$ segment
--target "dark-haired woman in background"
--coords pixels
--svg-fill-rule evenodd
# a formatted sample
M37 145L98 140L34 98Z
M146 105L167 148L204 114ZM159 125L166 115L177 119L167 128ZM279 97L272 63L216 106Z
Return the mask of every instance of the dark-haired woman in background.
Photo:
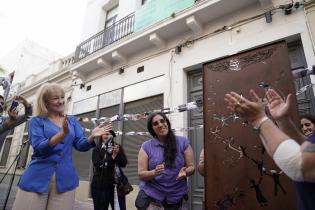
M314 133L315 129L315 118L314 116L309 114L305 114L300 117L301 130L304 135L308 137L312 135Z
M175 136L171 128L170 122L164 113L157 112L150 115L147 124L147 128L153 138L143 143L138 155L138 173L140 180L140 191L136 200L136 206L139 210L162 207L166 210L175 210L184 209L183 202L187 199L188 187L186 178L194 173L195 169L194 164L193 152L188 140L184 137L180 136Z
M94 173L91 186L92 198L93 198L94 210L107 210L110 204L112 209L114 209L114 197L116 180L115 179L115 165L121 167L125 167L127 163L127 159L125 154L121 146L114 142L115 133L111 130L109 135L109 133L102 135L97 145L93 150L92 156L92 160L94 167ZM126 210L125 194L121 196L118 196L120 210Z

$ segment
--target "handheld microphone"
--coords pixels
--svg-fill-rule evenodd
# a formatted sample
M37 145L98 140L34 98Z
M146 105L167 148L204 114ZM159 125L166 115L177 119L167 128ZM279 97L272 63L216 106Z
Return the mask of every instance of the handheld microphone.
M110 151L113 143L113 138L115 138L111 135L109 135L106 142L102 142L102 144L101 149L105 149L103 148L108 149L106 148L109 147L108 148ZM107 146L106 147L106 144L109 145Z
M108 141L112 141L114 137L112 136L114 135L109 135L108 137Z

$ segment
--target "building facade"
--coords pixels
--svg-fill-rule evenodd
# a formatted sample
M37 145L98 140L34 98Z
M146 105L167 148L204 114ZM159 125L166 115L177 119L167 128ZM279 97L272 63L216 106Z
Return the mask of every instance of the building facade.
M314 46L315 24L315 1L294 1L293 5L284 0L201 0L197 1L191 0L90 0L87 5L85 20L82 35L82 43L78 44L73 56L65 59L70 64L45 77L49 81L59 81L67 88L68 112L77 116L90 118L113 117L117 115L141 113L163 108L173 108L179 105L202 98L202 64L224 57L284 40L287 44L293 73L315 64ZM202 108L187 112L174 113L169 115L173 128L180 128L176 134L186 136L190 139L194 152L194 157L197 165L200 151L205 141L203 137L204 131L199 125L203 125L203 114ZM150 136L140 135L120 135L116 138L123 146L128 158L128 165L124 171L135 188L138 184L137 167L137 155L141 145ZM90 197L89 183L92 176L91 151L84 153L74 152L74 160L80 179L80 186L77 190L77 200L88 201ZM190 209L201 209L204 185L203 178L196 172L189 180L190 192ZM146 131L146 120L128 121L117 120L113 123L115 130L125 133ZM298 96L300 113L315 113L314 92L312 87ZM28 88L24 88L22 93L33 100L33 91L42 83L34 79ZM295 78L296 90L314 82L312 77ZM18 150L18 144L11 146L6 168ZM137 190L127 197L129 209L134 209L134 201ZM25 136L22 128L16 128L14 132L20 132L19 136L14 134L12 142ZM93 122L82 122L84 128L93 128Z

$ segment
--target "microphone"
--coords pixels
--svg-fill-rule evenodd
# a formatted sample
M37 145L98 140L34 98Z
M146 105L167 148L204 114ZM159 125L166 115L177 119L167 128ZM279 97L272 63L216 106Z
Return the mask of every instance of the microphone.
M108 146L108 150L107 148L108 153L110 153L111 155L113 148L113 144L114 144L113 140L113 136L111 135L109 135L108 140L108 144L107 142Z
M102 144L101 149L107 148L106 147L106 146L105 142L102 142Z
M112 136L114 135L109 135L107 139L109 140L107 141L112 141L114 137Z
M109 147L111 147L113 139L114 138L113 135L109 135L107 139L108 148ZM102 146L101 149L105 149L103 148L107 149L106 143L104 142L102 142ZM110 150L112 149L110 148L109 148Z

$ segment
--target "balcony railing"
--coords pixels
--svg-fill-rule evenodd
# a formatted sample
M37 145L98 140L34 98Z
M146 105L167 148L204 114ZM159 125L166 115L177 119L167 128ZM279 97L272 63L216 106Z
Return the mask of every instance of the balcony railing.
M107 28L96 34L87 40L78 45L75 52L75 62L76 62L97 51L104 48L104 47L108 46L117 41L133 33L134 29L134 23L135 17L134 13L133 13L115 23L111 26Z

